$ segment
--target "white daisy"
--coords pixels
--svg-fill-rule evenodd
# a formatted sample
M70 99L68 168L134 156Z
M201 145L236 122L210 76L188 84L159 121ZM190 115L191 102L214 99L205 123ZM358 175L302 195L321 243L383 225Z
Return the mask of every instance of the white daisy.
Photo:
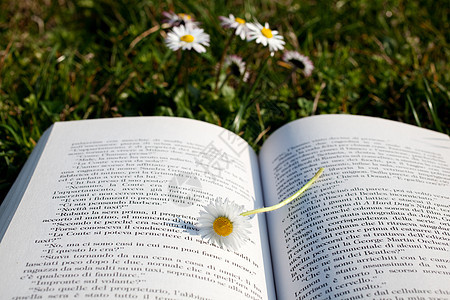
M242 40L245 40L247 38L248 30L247 24L245 20L241 18L237 17L233 16L235 15L230 14L228 18L223 16L218 16L221 21L221 25L225 28L236 28L235 33L236 35L241 37Z
M177 14L173 12L163 12L162 14L167 18L163 20L163 24L167 24L171 27L175 26L191 24L195 27L197 27L199 22L195 22L194 18L191 15L183 13L179 13Z
M301 70L305 76L305 77L309 77L314 69L314 66L311 60L306 56L296 51L286 51L283 56L282 60L288 63L293 66L293 67Z
M204 207L204 211L200 211L200 217L197 218L199 223L198 227L200 235L209 241L225 248L238 249L248 238L248 234L250 233L247 228L251 227L248 217L240 215L243 211L243 207L227 200L222 201L217 200L215 201L211 201L210 204Z
M256 43L260 43L265 46L269 45L269 49L272 53L279 50L283 50L285 42L282 36L278 34L278 31L272 30L269 28L269 24L266 22L264 26L257 22L255 23L248 23L247 26L249 30L248 37L250 41L256 39Z
M240 56L236 55L230 55L225 58L224 65L224 67L229 69L229 73L239 78L242 76L242 80L245 82L247 81L249 76L249 72L247 71L246 70L246 65L245 63Z
M175 51L181 48L183 50L191 50L192 48L199 53L207 52L205 46L209 46L210 38L208 34L204 33L204 29L194 27L189 25L182 25L173 28L167 35L165 42L168 47L172 50Z

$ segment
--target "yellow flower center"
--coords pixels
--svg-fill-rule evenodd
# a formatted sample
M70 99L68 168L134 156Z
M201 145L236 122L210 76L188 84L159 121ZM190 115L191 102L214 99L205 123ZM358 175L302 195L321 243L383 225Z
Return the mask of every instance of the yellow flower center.
M241 24L245 24L246 22L244 19L237 17L236 16L235 21Z
M179 13L178 15L179 17L184 19L191 20L191 16L187 14L183 13Z
M193 36L188 34L189 35L185 35L181 37L180 36L180 40L188 43L192 43L194 41L194 37Z
M216 233L221 236L227 236L233 232L233 225L231 221L228 218L224 217L217 217L213 223L213 228Z
M272 38L273 36L272 31L268 28L263 27L265 28L261 29L261 33L267 38Z

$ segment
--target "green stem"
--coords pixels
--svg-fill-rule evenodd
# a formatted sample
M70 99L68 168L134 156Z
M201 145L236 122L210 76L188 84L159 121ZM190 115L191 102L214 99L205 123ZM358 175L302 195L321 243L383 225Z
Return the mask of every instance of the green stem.
M284 80L282 84L278 86L282 86L287 83L290 77L292 77L292 73L293 74L296 72L297 68L298 67L294 67L290 73L288 74L287 75Z
M240 215L245 216L265 212L272 211L282 207L289 203L298 197L312 185L319 177L323 172L325 168L320 168L319 170L310 181L307 182L302 188L292 195L286 199L280 202L279 203L269 207L265 207L258 209L248 211L240 214Z
M240 130L243 117L246 108L249 106L252 95L260 81L263 74L264 73L270 56L267 56L262 63L262 66L261 66L257 76L249 92L245 94L242 103L236 116L233 122L233 131L237 133Z
M188 117L193 119L194 117L193 113L192 112L190 103L189 98L188 83L189 85L189 66L190 58L192 57L188 57L187 61L186 59L185 69L184 88L184 104L185 112L187 113ZM186 56L191 54L187 53Z
M219 78L224 60L226 53L234 37L234 34L231 34L226 43L223 51L222 54L217 71L216 77L215 88L215 93L217 94L219 90L218 86L219 80Z
M221 91L223 87L231 76L231 73L228 73L226 76L226 77L222 83L221 82L219 89L218 87L218 92L219 92Z
M169 89L175 81L175 78L180 75L179 73L180 69L183 64L185 57L185 52L187 51L178 50L181 51L181 58L180 58L177 66L174 73L169 82Z
M262 75L264 75L268 60L269 60L270 56L267 56L265 60L263 61L257 76L254 83L251 88L251 89L248 94L245 95L245 101L247 101L252 95L254 91L259 83L260 79L261 79Z

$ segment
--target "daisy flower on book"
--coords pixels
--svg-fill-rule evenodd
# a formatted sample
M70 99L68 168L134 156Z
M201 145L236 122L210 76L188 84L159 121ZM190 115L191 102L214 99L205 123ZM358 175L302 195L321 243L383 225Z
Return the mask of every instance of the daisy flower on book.
M241 39L244 40L247 38L248 31L247 22L243 19L235 16L231 14L230 13L228 18L224 16L218 16L221 21L221 26L225 28L234 28L235 30L235 35L240 36Z
M261 44L265 46L268 46L272 56L275 51L284 49L285 42L283 37L275 30L271 30L267 21L264 26L257 22L254 23L248 23L247 26L249 30L248 37L248 41L256 40L256 43Z
M286 199L270 207L265 207L253 210L242 212L244 207L236 204L228 200L220 200L212 201L201 210L198 219L198 227L201 237L223 248L237 249L249 239L250 230L248 230L251 226L248 216L254 214L272 211L282 207L294 200L310 187L319 177L323 173L324 169L320 168L313 178L309 181L298 191Z
M287 63L296 70L297 69L302 71L305 77L309 77L314 69L314 66L311 60L306 56L296 51L286 51L283 55L282 60Z
M167 35L165 42L168 48L174 51L176 51L181 48L183 50L189 50L193 49L199 53L207 52L205 46L209 46L210 37L203 29L195 27L191 25L187 24L188 25L181 25L172 29Z
M238 249L243 243L249 239L248 236L251 225L249 222L249 218L239 214L243 211L243 207L227 200L222 201L217 200L204 207L204 211L200 211L200 216L198 220L200 224L198 228L201 236L211 242L225 248Z

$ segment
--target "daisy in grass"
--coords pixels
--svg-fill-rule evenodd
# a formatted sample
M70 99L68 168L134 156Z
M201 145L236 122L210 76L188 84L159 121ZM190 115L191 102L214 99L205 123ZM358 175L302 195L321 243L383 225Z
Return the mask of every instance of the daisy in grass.
M163 20L163 23L169 25L170 27L190 24L197 28L199 22L195 22L195 21L191 15L183 13L179 13L177 14L173 12L162 12L163 16L167 18Z
M217 200L204 207L204 211L200 211L199 224L198 228L201 236L205 239L224 248L238 249L248 238L249 231L248 228L252 227L249 222L249 218L239 214L243 211L243 207L227 200L222 201Z
M256 43L260 43L265 46L269 45L269 49L272 53L279 50L283 50L285 42L282 36L278 34L278 31L272 30L269 28L269 24L266 22L264 26L257 22L255 23L248 23L247 26L249 30L248 37L249 40L256 40Z
M228 18L223 16L218 16L221 21L221 25L225 28L235 28L235 33L236 35L241 37L242 40L245 40L247 38L248 30L247 24L245 20L241 18L237 17L233 16L235 15L230 14Z
M283 55L282 60L287 63L291 65L293 68L298 69L302 71L305 77L309 77L314 69L314 66L311 60L306 56L296 51L286 51Z
M249 74L246 70L246 65L243 61L241 57L237 55L230 55L225 58L224 65L225 69L229 69L229 74L233 75L239 78L242 76L242 80L245 82L248 80Z
M209 46L210 38L208 34L204 33L203 29L195 27L188 25L182 25L173 28L167 35L165 42L168 47L172 50L175 51L181 48L183 50L189 50L193 49L199 53L203 53L206 52L206 48L203 46Z
M198 218L198 227L201 237L223 248L238 249L245 241L249 240L250 231L248 230L251 226L248 216L254 214L272 211L282 207L299 197L305 191L320 177L325 169L321 168L302 188L292 195L284 200L274 205L244 212L242 212L244 207L236 204L228 200L220 201L221 200L212 201L200 211L200 215Z

